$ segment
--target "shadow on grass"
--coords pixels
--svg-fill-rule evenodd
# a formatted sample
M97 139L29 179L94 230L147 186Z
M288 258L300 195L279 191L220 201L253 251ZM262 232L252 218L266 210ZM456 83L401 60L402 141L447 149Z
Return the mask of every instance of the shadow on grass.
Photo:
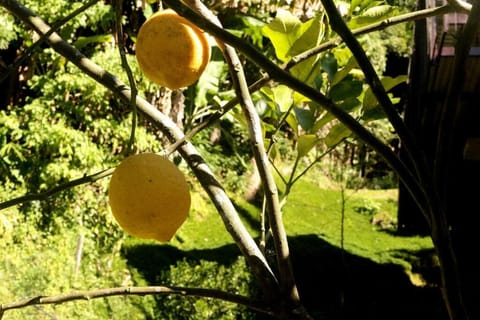
M321 239L314 235L303 235L289 238L293 265L299 290L303 303L315 319L397 320L424 320L429 319L442 320L447 318L438 288L432 287L414 287L400 266L391 264L387 265L378 264L368 259L347 253ZM155 280L160 272L184 259L201 262L201 260L214 261L227 266L233 263L239 255L239 250L234 244L212 249L183 251L168 245L146 245L140 244L124 248L124 253L131 267L134 267L149 284L156 284Z

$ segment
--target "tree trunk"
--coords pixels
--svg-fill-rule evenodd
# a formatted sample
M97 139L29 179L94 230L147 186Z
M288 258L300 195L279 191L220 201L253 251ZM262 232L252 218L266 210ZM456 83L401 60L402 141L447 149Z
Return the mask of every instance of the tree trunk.
M415 22L414 31L414 38L415 44L414 49L410 63L409 78L410 83L407 101L405 106L404 119L406 125L416 138L421 139L430 129L425 127L427 123L421 123L425 112L423 101L427 84L427 78L429 63L427 48L427 29L425 20L419 20ZM404 235L429 235L430 231L425 217L401 182L399 186L398 211L398 233ZM411 163L406 154L403 145L400 146L400 157L407 163ZM418 0L417 9L425 9L425 0ZM431 142L422 141L421 144L431 144Z

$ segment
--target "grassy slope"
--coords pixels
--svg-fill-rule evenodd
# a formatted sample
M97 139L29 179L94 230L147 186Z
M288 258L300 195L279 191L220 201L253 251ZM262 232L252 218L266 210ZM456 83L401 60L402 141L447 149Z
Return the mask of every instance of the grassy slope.
M379 263L398 263L408 269L410 264L407 256L399 257L399 252L414 252L431 249L433 245L428 237L399 237L394 234L391 229L373 225L371 221L374 216L383 216L383 220L395 220L397 190L346 190L344 194L344 223L342 232L342 197L340 188L333 188L323 189L311 178L299 181L294 187L284 207L284 222L289 236L315 235L334 246L341 247L341 236L343 231L343 248L349 252L372 260ZM182 250L207 249L218 247L233 243L224 227L221 219L203 193L194 193L192 212L188 220L181 228L170 244ZM236 198L235 203L247 227L255 237L258 229L259 208L240 199Z
M425 319L429 318L442 319L443 311L438 289L427 286L418 286L427 284L417 272L415 265L423 264L423 255L429 256L432 246L429 238L395 236L391 229L372 226L371 219L375 216L383 216L385 221L395 216L396 204L396 190L347 190L344 194L344 221L342 230L342 196L339 188L322 189L313 176L296 184L284 208L284 220L290 240L293 263L304 302L316 318L321 319L325 317L349 319L360 315L366 319L380 319L387 316L391 319ZM225 230L220 218L201 192L194 195L193 208L189 219L182 227L175 238L158 253L164 265L181 259L180 255L210 260L231 260L238 250ZM259 209L238 198L236 204L248 229L257 237ZM340 249L342 232L344 236L343 241L344 251ZM126 246L133 247L139 240L134 240ZM396 313L392 313L392 309L398 309Z

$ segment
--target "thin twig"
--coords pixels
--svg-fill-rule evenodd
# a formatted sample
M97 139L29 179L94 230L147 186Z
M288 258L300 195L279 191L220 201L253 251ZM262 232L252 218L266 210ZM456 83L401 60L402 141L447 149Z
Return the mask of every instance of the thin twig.
M109 168L111 169L106 169L91 175L86 176L73 180L67 182L56 186L44 192L39 193L35 194L29 194L22 196L0 203L0 210L13 206L26 202L33 201L40 201L45 200L49 197L68 189L84 184L91 183L108 176L112 174L115 168Z
M0 320L6 311L21 308L29 306L55 304L59 304L79 300L88 300L117 296L130 296L134 295L138 296L151 295L164 295L173 294L178 295L220 299L226 301L242 305L248 308L262 313L271 315L270 309L266 306L256 301L254 301L244 296L215 289L197 288L170 286L146 286L142 287L117 287L77 291L58 295L44 296L38 296L0 305Z
M132 153L135 140L135 136L137 123L137 113L136 102L137 90L134 77L126 57L126 54L124 46L124 36L122 24L123 10L122 12L123 4L123 0L116 0L116 22L115 24L116 28L117 40L121 62L122 66L125 71L127 75L129 84L131 91L130 106L132 110L131 129L130 135L126 150L126 156Z

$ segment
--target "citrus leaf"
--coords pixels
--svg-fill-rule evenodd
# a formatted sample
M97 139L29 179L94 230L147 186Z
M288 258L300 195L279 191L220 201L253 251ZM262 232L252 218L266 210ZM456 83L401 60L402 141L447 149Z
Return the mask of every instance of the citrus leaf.
M308 153L319 141L318 137L315 135L311 134L307 134L298 137L298 141L297 148L298 157L302 157L308 154Z
M383 85L386 92L387 92L396 86L407 81L408 77L407 75L401 75L394 78L390 77L383 77L381 80L382 85ZM365 111L374 108L378 105L378 101L374 94L373 93L370 87L365 91L363 102L363 107Z
M286 112L291 106L293 102L293 90L288 87L284 85L279 85L273 88L272 87L273 95L273 100L276 104L281 112Z
M104 35L97 35L85 37L83 36L78 37L78 39L74 42L74 46L78 49L80 49L90 44L95 43L102 43L111 42L112 40L112 35L108 34Z
M342 81L334 86L330 89L329 96L332 100L337 101L341 101L349 98L353 98L357 97L362 93L363 87L363 82L349 78L347 78Z
M336 72L332 79L331 83L332 87L341 81L349 74L352 69L358 66L358 64L353 56L351 56L348 61L346 65L341 69Z
M219 83L223 76L227 71L226 64L222 61L210 61L207 66L205 70L200 77L196 86L195 105L198 106L205 106L209 103L210 97L214 96L219 90Z
M346 126L341 123L339 123L331 128L329 132L325 138L325 142L328 147L330 147L334 146L344 139L345 138L351 135L351 132Z
M297 32L298 38L294 42L290 48L288 52L288 56L294 56L303 52L320 44L323 38L325 33L325 29L323 21L323 15L317 15L316 17L305 22L300 24Z
M298 125L297 118L293 115L295 114L289 113L285 120L285 121L290 127L294 132L296 136L297 134L298 136Z
M369 8L360 15L352 18L348 25L351 29L357 28L365 25L370 24L381 21L390 17L394 15L398 12L398 8L393 6L387 5L380 5Z
M298 122L301 127L307 132L311 130L313 126L314 122L313 114L310 110L296 107L294 110L295 110L295 114Z
M275 50L275 53L278 59L284 62L288 60L289 56L289 52L291 48L300 35L302 22L300 20L287 10L279 9L274 20L262 28L263 34L270 39Z
M326 54L321 60L321 65L323 70L327 73L329 82L331 83L336 73L337 73L338 67L337 61L334 55L330 54Z

